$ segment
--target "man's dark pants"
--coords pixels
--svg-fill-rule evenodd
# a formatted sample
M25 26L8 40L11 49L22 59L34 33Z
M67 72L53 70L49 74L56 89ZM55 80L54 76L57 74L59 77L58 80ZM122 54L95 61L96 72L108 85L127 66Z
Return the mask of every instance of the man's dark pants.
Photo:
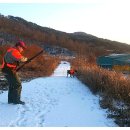
M8 103L16 103L20 101L21 91L22 87L21 82L19 78L17 73L13 70L9 69L11 68L5 67L3 70L3 71L5 74L5 76L7 80L9 85L8 94Z

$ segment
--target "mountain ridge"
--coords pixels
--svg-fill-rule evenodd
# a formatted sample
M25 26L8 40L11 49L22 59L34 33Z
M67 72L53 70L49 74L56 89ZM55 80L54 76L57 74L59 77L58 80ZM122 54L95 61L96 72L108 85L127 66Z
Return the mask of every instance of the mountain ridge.
M50 44L60 46L64 48L67 48L72 51L77 51L76 48L77 46L77 48L80 46L88 46L85 48L94 49L94 51L98 50L104 52L108 50L112 50L115 53L120 53L124 52L129 53L130 51L130 45L128 45L128 44L115 41L112 41L107 39L99 38L93 35L85 33L86 32L78 32L70 33L64 32L50 28L46 27L43 27L34 23L27 21L24 19L19 17L15 17L10 15L8 16L0 15L0 28L1 26L0 33L0 44L7 43L11 42L11 43L15 42L18 38L30 43L45 44Z

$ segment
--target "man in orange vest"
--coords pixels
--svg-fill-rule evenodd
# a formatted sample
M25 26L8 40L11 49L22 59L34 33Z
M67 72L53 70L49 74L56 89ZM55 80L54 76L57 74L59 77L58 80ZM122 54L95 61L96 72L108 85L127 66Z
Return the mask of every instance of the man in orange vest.
M15 45L15 46L8 49L3 59L2 70L3 74L4 73L7 80L9 84L8 95L8 101L9 105L11 103L16 104L20 104L24 105L26 103L20 100L22 87L21 82L19 78L17 72L16 74L16 69L20 62L26 62L27 60L27 58L23 56L21 55L23 54L21 54L26 47L24 42L22 41L18 41Z

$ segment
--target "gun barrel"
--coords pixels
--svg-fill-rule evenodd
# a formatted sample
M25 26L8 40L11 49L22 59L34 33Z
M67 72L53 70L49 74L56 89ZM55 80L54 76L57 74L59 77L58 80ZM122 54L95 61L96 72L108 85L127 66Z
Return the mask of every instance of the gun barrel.
M20 70L20 69L24 67L24 65L25 65L38 56L42 53L43 53L43 50L41 51L29 59L16 69L16 72Z

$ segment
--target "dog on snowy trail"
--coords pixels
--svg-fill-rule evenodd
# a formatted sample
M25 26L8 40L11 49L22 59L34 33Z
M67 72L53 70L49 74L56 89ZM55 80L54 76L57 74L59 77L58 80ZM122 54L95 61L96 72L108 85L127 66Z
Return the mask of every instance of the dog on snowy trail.
M75 76L77 72L77 70L71 69L69 70L67 70L67 77L70 75L71 78Z

